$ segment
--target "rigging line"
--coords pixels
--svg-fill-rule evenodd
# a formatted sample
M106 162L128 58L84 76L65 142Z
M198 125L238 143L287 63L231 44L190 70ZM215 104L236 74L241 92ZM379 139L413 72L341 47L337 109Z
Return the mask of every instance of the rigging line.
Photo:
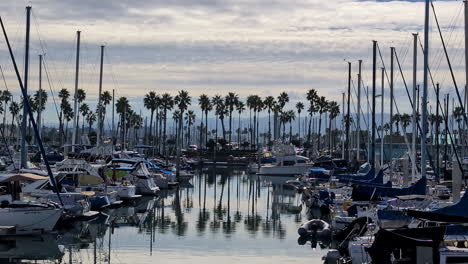
M31 12L36 30L38 35L39 41L40 46L43 54L46 54L46 51L48 51L47 43L43 40L42 41L38 20L34 10L31 11L33 12ZM52 67L56 74L57 75L61 76L63 78L68 75L69 68L63 66L63 70L61 74L58 74L54 61L51 55L49 55L52 59ZM64 87L64 82L65 81L58 77L58 81L61 87ZM70 64L73 55L73 51L68 58L68 62L64 65ZM75 39L76 41L76 36Z
M109 49L108 47L108 52L104 54L105 58L107 61L110 68L110 71L111 75L114 85L115 89L117 90L121 89L120 88L116 80L114 72L112 65L112 64L108 55L106 54L109 53Z
M51 95L52 100L53 98L53 104L55 108L57 115L58 118L60 116L56 101L55 96L53 90L54 90L52 86L51 81L49 77L48 69L47 65L45 61L45 57L44 55L43 60L44 71L46 74L46 78L48 82L49 88Z
M446 122L447 130L447 134L449 135L451 142L452 147L456 155L457 159L457 163L461 166L460 160L458 159L458 155L456 151L457 151L455 145L454 147L454 142L452 134L454 133L452 132L451 132L447 116L448 116L448 113L445 113L444 107L440 104L440 99L439 97L439 101L436 102L436 107L439 107L440 110L445 122ZM431 82L435 93L437 92L436 87L432 73L428 65L428 71ZM422 45L421 44L421 48L423 51L424 53L424 49ZM465 138L465 142L466 144L466 140Z
M398 57L396 47L394 51L394 52L396 60L400 70L400 75L404 83L408 95L409 97L408 87L407 89L406 81L404 77ZM407 137L406 130L403 126L402 122L398 122L400 123L396 126L401 126L402 130L405 131L404 134L405 143L406 143L408 151L411 152L411 146L409 145L409 141ZM398 115L402 115L401 114L399 110L398 104L397 104L395 99L395 95L393 95L393 99L392 97L394 103L395 109ZM412 108L412 102L410 98L410 103ZM385 74L387 74L386 70L385 69ZM409 157L409 158L411 162L411 157ZM378 46L377 44L378 49L380 50ZM388 75L387 78L388 80Z
M447 60L447 64L448 64L452 79L455 89L460 106L462 110L462 115L466 125L468 125L468 121L464 105L460 95L456 80L454 75L451 63L446 47L444 39L441 32L440 27L438 20L433 3L431 0L431 4L435 20L438 30L439 34L444 50L445 56Z
M7 91L9 90L6 80L4 74L1 64L0 66L0 72L2 76L3 81Z
M456 16L454 16L449 24L449 32L448 43L449 43L451 39L455 28L456 22L457 22L460 15L462 9L459 9L459 11ZM439 68L442 60L443 55L443 51L439 49L436 54L433 58L431 65L438 65L434 68L437 72ZM460 4L463 5L463 3Z

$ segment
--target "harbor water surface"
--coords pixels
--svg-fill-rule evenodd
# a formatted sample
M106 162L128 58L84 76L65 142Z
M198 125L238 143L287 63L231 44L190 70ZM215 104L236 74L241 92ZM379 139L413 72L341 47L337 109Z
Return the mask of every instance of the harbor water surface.
M159 197L144 197L133 205L106 210L102 216L91 221L59 226L58 233L40 237L9 238L4 240L4 254L0 253L1 263L16 263L28 260L35 260L39 263L222 263L322 263L321 257L326 254L327 246L320 243L312 245L310 241L298 241L297 228L309 218L314 217L301 206L300 194L283 184L289 178L248 175L241 169L211 167L197 171L191 183L180 188L162 192Z

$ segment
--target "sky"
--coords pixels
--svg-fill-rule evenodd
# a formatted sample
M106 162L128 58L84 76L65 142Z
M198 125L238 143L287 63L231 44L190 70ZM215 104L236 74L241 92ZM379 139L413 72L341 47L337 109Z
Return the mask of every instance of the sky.
M115 90L116 97L127 96L136 112L142 109L142 97L152 89L159 94L166 92L173 94L182 89L187 90L192 97L193 109L197 111L198 96L203 93L211 96L235 91L242 99L251 94L276 96L283 91L287 91L292 101L286 108L294 108L295 102L304 101L307 90L313 88L321 95L341 103L341 94L346 91L348 71L347 61L352 62L353 85L356 84L357 60L363 59L363 82L367 86L372 84L372 40L377 40L386 66L390 64L389 51L391 46L396 47L406 80L411 90L412 33L418 32L423 40L424 6L423 1L303 0L288 1L272 0L31 0L1 0L0 12L13 46L16 58L23 72L24 63L25 5L32 5L29 91L38 90L38 54L45 54L47 74L43 81L43 89L56 94L63 86L73 92L76 42L76 31L81 30L80 87L86 90L88 104L95 105L98 92L99 64L99 46L105 45L103 90ZM463 1L435 1L434 5L446 39L459 87L464 87ZM430 38L430 66L436 82L440 82L443 93L454 91L441 48L437 30L432 22ZM19 99L19 86L2 36L0 40L0 64L4 71L8 88ZM409 113L409 104L400 75L396 79L395 94L400 111ZM46 124L58 118L51 97L46 112ZM418 50L418 83L422 83L422 52ZM428 98L434 99L432 87ZM380 71L377 82L380 92ZM383 67L379 58L377 68ZM4 84L0 81L0 89L5 89Z

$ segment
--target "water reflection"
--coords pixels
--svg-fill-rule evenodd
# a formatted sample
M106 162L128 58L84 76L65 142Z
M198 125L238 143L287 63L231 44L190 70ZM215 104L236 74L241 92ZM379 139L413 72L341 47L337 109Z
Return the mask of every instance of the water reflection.
M13 242L6 242L0 253L0 259L5 258L9 260L47 260L52 263L145 263L166 258L168 262L187 263L193 258L204 256L203 261L210 263L218 263L221 258L225 262L237 263L241 257L243 262L260 263L264 260L270 264L272 256L276 256L279 263L282 258L309 261L320 258L321 254L315 255L297 244L297 227L312 214L321 212L304 213L299 196L295 190L284 185L287 178L248 175L241 169L215 169L211 167L200 172L191 183L176 189L162 191L159 197L144 197L132 205L107 210L98 218L91 221L78 222L60 227L56 235L28 239L12 238ZM226 255L236 257L223 259ZM34 253L35 249L42 254Z

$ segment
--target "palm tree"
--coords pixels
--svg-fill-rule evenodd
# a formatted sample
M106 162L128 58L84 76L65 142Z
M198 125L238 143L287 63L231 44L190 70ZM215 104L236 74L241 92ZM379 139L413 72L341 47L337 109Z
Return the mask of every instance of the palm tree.
M290 110L286 112L287 116L287 122L289 122L290 128L289 126L290 132L289 130L290 137L289 141L292 142L292 122L295 120L296 116L294 110Z
M229 144L231 144L232 140L232 113L234 110L238 100L239 100L238 95L234 93L230 92L229 92L227 96L225 98L225 104L229 114Z
M80 106L79 110L79 114L80 112L83 117L82 126L82 131L84 131L84 126L86 117L88 114L90 110L89 106L87 105L89 104L84 103Z
M298 114L298 128L299 134L298 132L299 137L299 141L300 141L301 135L301 131L300 127L301 121L300 115L302 111L304 108L304 104L302 102L298 102L296 103L296 107Z
M189 110L186 114L185 118L187 126L187 144L190 145L191 143L191 127L194 125L196 116L194 112L195 111Z
M64 88L60 90L58 96L61 100L59 118L59 129L60 141L60 145L63 145L63 138L64 134L63 127L64 124L63 119L64 111L67 107L69 104L68 99L70 96L70 94L68 90Z
M117 127L118 131L120 126L121 140L121 145L122 149L125 149L125 144L124 146L125 140L125 131L127 126L126 121L126 115L131 109L128 99L125 97L120 97L117 101L115 107L116 107L116 111L120 116L120 121Z
M411 117L410 115L405 113L400 116L400 121L402 124L403 129L405 134L406 134L406 129L409 125L411 121Z
M401 121L401 116L400 114L395 114L392 118L394 124L395 122L396 127L396 131L398 135L400 134L399 131L399 124Z
M338 103L334 101L330 101L328 105L329 119L329 128L330 138L329 147L330 155L332 152L332 130L332 121L339 115L340 111L340 109Z
M34 95L32 99L33 104L36 106L36 110L37 114L36 120L39 121L39 115L44 111L46 107L45 108L46 101L47 103L48 96L47 92L44 90L37 90Z
M265 108L267 109L268 113L268 145L270 148L271 142L271 112L276 104L275 98L272 96L267 96L264 101Z
M227 108L226 107L224 102L223 100L221 104L218 104L218 109L217 107L216 112L221 122L222 129L223 135L223 140L226 140L226 131L224 121L225 116L228 114Z
M207 129L208 125L207 118L208 112L212 109L212 105L209 98L206 94L201 94L198 99L200 108L201 108L202 113L200 129L200 148L202 147L203 141L203 131L204 125L205 127L205 147L206 149L207 141ZM205 118L206 124L205 126L203 122L203 114L205 114Z
M88 134L91 133L92 126L93 124L96 120L96 114L93 112L88 112L88 113L86 117L86 121L87 121L89 125Z
M252 127L252 109L253 111L256 107L256 100L255 95L249 95L246 100L247 106L249 109L249 124L250 140L251 146L253 143L253 133L254 129Z
M10 138L12 138L14 134L14 121L16 117L17 119L20 109L20 107L18 103L13 101L10 105L9 108L10 113L12 116L10 132Z
M85 90L81 89L78 89L77 92L76 96L78 105L78 112L80 112L81 104L86 98L86 94ZM76 130L79 131L79 122L80 114L77 114L77 119L76 123L77 127ZM77 135L79 134L78 132Z
M219 117L218 113L219 113L224 104L223 99L220 95L215 95L212 99L211 104L215 111L216 120L215 131L215 142L217 141L218 135L218 121Z
M457 124L458 128L458 137L460 141L461 139L461 123L463 119L463 110L461 106L458 106L453 109L453 113L452 114Z
M321 134L322 114L328 111L328 102L324 96L322 96L318 98L317 103L319 115L319 120L318 137L317 150L321 149L320 148Z
M238 144L240 148L241 142L241 115L242 113L245 109L245 105L242 101L238 100L236 105L236 109L238 112Z
M108 91L104 91L101 95L102 112L101 113L102 117L101 122L101 128L100 126L101 131L101 135L103 135L104 121L106 117L106 113L107 105L109 105L113 99L111 93Z
M149 132L150 144L154 143L153 142L152 131L153 133L153 124L154 112L156 111L157 107L157 97L158 97L154 91L150 91L149 93L145 95L144 100L143 98L144 105L149 111L150 109L150 123Z
M164 93L161 98L161 106L163 113L163 118L162 116L163 124L163 152L166 157L167 157L166 146L166 137L167 117L167 111L169 111L173 108L174 102L174 101L171 95L167 93Z
M7 111L6 111L9 101L11 101L12 97L12 95L10 91L8 90L4 90L1 94L0 99L4 104L4 109L5 109L4 113L3 122L3 129L5 129L6 119L6 117Z
M285 142L285 138L286 134L285 129L285 125L288 121L289 117L288 118L288 113L286 112L281 112L280 116L279 117L281 123L283 128L282 139L283 142Z
M191 98L186 90L181 90L174 98L174 103L178 108L180 112L180 114L178 122L178 133L176 133L177 137L178 146L179 150L182 147L181 142L182 137L183 139L183 119L184 113L187 109L188 107L191 103Z
M263 101L260 96L256 96L255 111L256 113L254 117L254 118L256 118L255 126L256 124L255 131L255 142L258 149L259 141L259 118L260 113L265 107Z
M73 119L74 113L70 103L69 104L67 100L65 106L65 107L63 111L65 120L66 120L65 135L65 141L69 140L68 139L68 126L69 122Z
M313 114L318 111L317 110L316 103L318 95L315 89L310 89L307 93L306 98L309 102L309 106L308 111L310 116L309 120L308 131L307 143L308 141L310 144L311 138L311 134L312 122Z

